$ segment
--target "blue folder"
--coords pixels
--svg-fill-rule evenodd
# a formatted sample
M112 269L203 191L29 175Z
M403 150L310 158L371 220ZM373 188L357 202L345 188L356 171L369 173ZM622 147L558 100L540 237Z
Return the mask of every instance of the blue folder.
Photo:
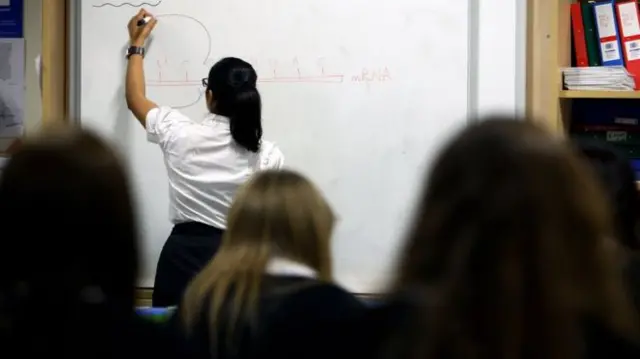
M614 2L613 0L606 1L600 1L592 4L593 8L596 32L603 66L624 66L624 60L622 50L619 28L617 23L617 19ZM615 40L613 40L602 42L602 38L609 38L610 33L601 34L601 27L605 27L611 31L615 36Z

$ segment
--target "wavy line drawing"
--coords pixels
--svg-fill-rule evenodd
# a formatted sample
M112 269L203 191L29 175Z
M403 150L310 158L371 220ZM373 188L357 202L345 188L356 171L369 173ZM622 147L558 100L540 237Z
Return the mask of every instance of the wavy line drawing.
M97 5L93 5L92 7L95 8L112 7L117 8L125 6L133 7L138 8L144 6L155 7L159 6L162 2L164 0L158 0L158 1L154 3L148 2L143 2L139 4L134 4L127 2L125 2L121 4L105 3Z

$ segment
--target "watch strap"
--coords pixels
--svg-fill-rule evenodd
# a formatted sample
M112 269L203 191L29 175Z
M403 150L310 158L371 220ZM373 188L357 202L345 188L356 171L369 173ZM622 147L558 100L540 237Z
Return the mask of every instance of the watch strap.
M144 57L145 53L145 51L144 47L136 46L130 46L127 51L126 57L127 59L131 57L133 55L140 55Z

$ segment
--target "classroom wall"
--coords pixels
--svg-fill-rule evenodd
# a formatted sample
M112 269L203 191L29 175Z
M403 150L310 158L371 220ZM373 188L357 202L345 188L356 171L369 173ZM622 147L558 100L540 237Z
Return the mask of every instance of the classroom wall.
M41 51L42 45L42 0L29 0L24 2L25 12L24 16L25 49L26 47L25 64L26 77L25 80L26 85L25 108L25 129L27 133L31 132L39 128L41 121L41 116L42 110L38 76L35 67L35 59Z

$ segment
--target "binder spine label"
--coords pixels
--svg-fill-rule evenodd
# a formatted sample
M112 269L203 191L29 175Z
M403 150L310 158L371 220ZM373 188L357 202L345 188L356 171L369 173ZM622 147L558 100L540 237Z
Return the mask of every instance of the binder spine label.
M632 2L628 3L617 4L620 17L621 28L623 37L627 38L640 35L640 24L638 21L637 8L635 3Z
M621 59L620 55L620 51L617 40L613 39L615 40L609 41L601 42L601 48L602 58L603 62L607 62L612 61L619 60Z
M637 5L635 2L628 2L626 3L618 3L617 6L621 31L623 36L623 48L624 48L627 65L631 62L640 60L640 24Z
M615 16L613 10L613 6L608 4L604 5L598 5L594 6L597 19L598 26L599 32L599 37L603 39L617 36L616 29L615 20Z
M626 47L626 56L629 62L630 61L640 60L640 39L638 40L628 41Z

